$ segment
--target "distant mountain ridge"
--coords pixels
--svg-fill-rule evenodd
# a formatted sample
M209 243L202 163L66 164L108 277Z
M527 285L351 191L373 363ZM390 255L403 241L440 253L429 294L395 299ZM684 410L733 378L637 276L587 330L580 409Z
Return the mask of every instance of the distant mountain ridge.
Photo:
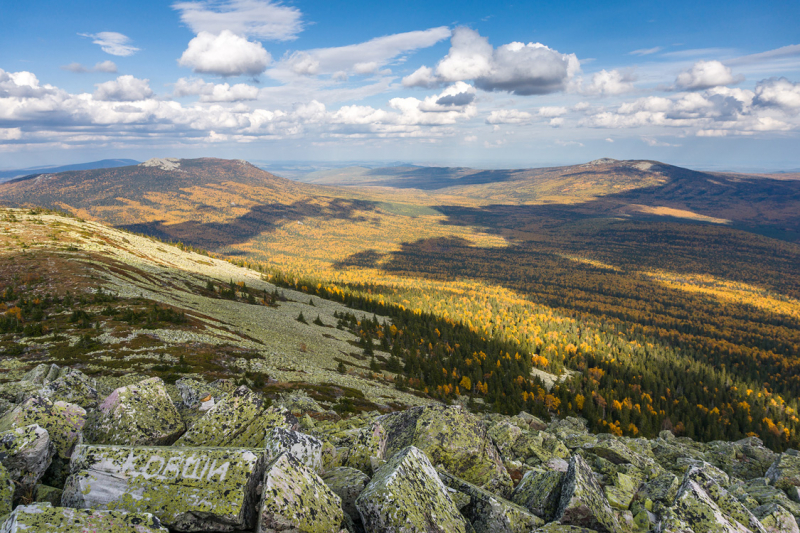
M67 165L56 166L34 167L23 169L19 169L0 171L0 183L17 178L46 173L56 173L79 170L86 170L119 167L135 165L140 162L132 159L104 159L104 160Z
M481 170L463 167L426 167L404 166L380 168L350 167L308 174L306 183L280 178L243 160L165 158L130 166L33 175L0 184L0 202L10 206L42 206L61 209L112 224L174 240L183 240L214 249L240 243L288 221L347 219L358 209L371 211L389 202L397 212L422 208L447 213L468 205L548 206L548 213L560 212L559 218L590 217L675 218L693 222L726 224L793 242L800 242L800 181L770 176L696 171L655 161L601 159L578 165L532 169Z

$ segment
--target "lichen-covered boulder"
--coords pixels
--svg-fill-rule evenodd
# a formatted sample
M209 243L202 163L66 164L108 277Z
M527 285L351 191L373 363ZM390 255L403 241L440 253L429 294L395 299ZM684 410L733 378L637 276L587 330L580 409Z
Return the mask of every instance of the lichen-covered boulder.
M601 533L613 533L619 530L619 525L612 509L590 467L578 454L570 459L569 468L564 478L559 504L555 519L561 524L572 525L593 529Z
M380 468L356 501L356 506L365 529L371 533L467 533L467 524L459 512L426 455L415 447L411 446L395 454L387 463Z
M387 442L385 455L388 458L398 451L412 445L425 453L434 464L441 465L451 474L505 497L511 493L513 486L510 476L504 466L499 452L489 437L487 428L479 418L459 406L428 406L419 408L412 408L400 413L390 413L377 419L386 428Z
M344 517L340 498L327 486L323 480L299 461L290 452L284 452L270 462L266 467L263 480L263 496L259 511L257 533L297 532L308 533L334 533L340 530Z
M785 492L773 486L768 484L766 479L755 479L750 480L741 487L742 491L746 494L746 498L739 497L740 500L750 499L755 500L756 504L749 507L753 508L772 504L776 504L790 511L796 518L800 517L800 503L789 499Z
M298 426L298 420L282 407L268 407L262 398L245 386L241 386L232 393L224 397L175 442L176 446L264 447L266 443L267 432L275 427L296 430Z
M670 439L665 439L660 437L650 442L651 450L656 461L664 469L681 476L685 473L686 467L679 465L680 459L692 459L696 461L704 461L704 456L703 452L697 444L684 439L677 439L669 432Z
M631 464L642 470L650 472L657 468L662 472L653 458L641 455L635 452L629 447L619 440L611 438L599 440L596 443L584 446L584 449L617 465L626 463Z
M116 389L98 406L96 416L87 427L85 435L89 442L100 444L133 445L168 445L175 441L185 430L185 425L167 392L161 379L157 377L147 379L135 384Z
M168 533L157 518L150 514L144 513L129 513L122 511L101 511L95 510L54 507L47 503L38 503L30 505L22 505L16 508L0 527L0 533L44 532L51 533L81 533L92 532L115 533L155 533L159 532Z
M9 382L0 384L0 399L15 404L21 403L39 391L42 385L28 381L22 380L17 382Z
M610 505L614 508L620 510L627 510L630 506L642 480L637 476L618 472L611 477L612 484L607 484L603 487L604 493Z
M547 521L552 521L557 511L561 493L561 489L565 473L558 471L531 470L526 473L511 495L511 501L527 509L535 515Z
M55 364L39 364L23 376L22 380L31 382L39 385L43 385L57 378L61 370L59 366Z
M358 433L348 451L344 464L349 467L357 469L369 475L373 474L372 465L384 460L387 441L387 436L383 425L379 420L370 426L365 427Z
M781 489L785 490L792 486L800 486L800 454L793 450L786 453L782 453L768 469L765 476L768 478L771 484Z
M642 503L648 511L654 511L656 506L671 505L677 494L681 484L680 479L670 472L664 472L658 476L640 485L634 498Z
M663 514L658 530L663 532L682 531L688 530L697 533L736 533L763 532L763 528L759 525L750 524L750 528L738 521L719 506L709 492L713 493L721 503L732 504L727 498L720 498L724 489L715 481L698 469L694 469L691 473L686 475L676 497L673 507ZM746 521L750 522L749 516Z
M54 445L58 456L64 459L69 459L73 448L82 437L82 431L87 419L86 411L80 406L62 401L52 401L46 397L34 396L4 415L0 420L0 432L36 424L48 431L49 438Z
M459 510L471 523L475 533L527 533L537 526L544 525L545 521L524 508L460 479L440 469L439 476L446 486L458 492L469 496L469 503Z
M776 453L766 448L760 439L752 436L735 442L718 441L707 443L704 455L705 460L724 471L731 476L746 480L765 477L766 472L778 457Z
M181 396L184 407L189 408L196 408L200 406L202 400L210 396L217 395L217 399L221 396L216 389L203 381L192 378L181 378L176 381L175 385Z
M716 504L726 517L737 522L753 532L763 532L763 528L758 520L737 498L724 488L709 473L708 468L701 467L692 467L684 477L684 484L690 481L701 487L712 501Z
M796 519L793 514L783 507L777 504L771 504L757 507L752 512L759 520L767 533L800 533L800 529L798 526Z
M195 448L108 446L79 445L73 453L70 476L67 480L62 498L62 504L68 507L102 509L120 509L132 512L149 512L156 516L166 525L176 531L230 531L254 528L258 498L256 487L261 483L265 461L263 451L237 448Z
M568 459L571 455L569 449L557 438L549 433L541 432L525 432L516 439L512 447L513 455L523 460L527 463L535 466L545 464L554 459Z
M0 463L0 517L12 512L12 506L15 489L15 484L6 468Z
M347 467L338 467L325 471L321 476L326 485L341 499L342 510L349 515L354 518L358 517L355 501L369 482L370 478L360 470Z
M323 412L324 410L320 405L303 390L297 390L280 394L276 402L297 416L306 413L314 413Z
M516 441L523 433L520 427L507 420L502 420L491 427L488 434L504 458L515 458L511 451Z
M55 448L50 439L47 430L35 424L24 427L14 429L0 433L0 462L6 468L11 479L23 489L33 487L41 478L51 463L52 458L55 452Z
M305 466L316 472L320 471L322 467L322 454L323 442L312 436L299 432L279 427L275 427L268 433L266 445L267 459L270 460L276 457L285 451L289 452L299 461Z
M63 401L81 406L85 409L93 409L99 404L100 396L96 388L95 380L90 378L78 370L70 368L62 368L59 372L58 377L51 381L47 382L41 391L41 395L49 398L53 401Z

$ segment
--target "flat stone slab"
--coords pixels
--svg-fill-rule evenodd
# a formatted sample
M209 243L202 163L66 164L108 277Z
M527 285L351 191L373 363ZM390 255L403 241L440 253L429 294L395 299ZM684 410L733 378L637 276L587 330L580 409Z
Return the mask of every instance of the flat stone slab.
M150 512L175 531L229 531L254 528L259 494L256 489L263 475L265 459L263 450L235 448L188 448L79 445L73 453L70 476L67 480L61 503L67 507L101 509L118 509L130 512Z
M325 483L322 479L289 452L283 452L266 466L263 483L263 497L260 507L257 533L295 532L310 533L335 533L341 530L344 517L340 499Z
M157 518L147 513L128 513L121 511L105 511L52 507L48 502L18 506L0 526L0 533L36 532L57 533L83 533L92 532L115 533L169 533Z

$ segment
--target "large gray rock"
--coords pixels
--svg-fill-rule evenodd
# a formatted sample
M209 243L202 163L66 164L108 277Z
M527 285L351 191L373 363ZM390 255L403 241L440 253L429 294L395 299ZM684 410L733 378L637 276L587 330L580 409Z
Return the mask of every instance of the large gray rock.
M776 504L770 504L753 508L753 513L759 520L767 533L800 533L800 529L794 516L788 510L781 506Z
M267 432L275 427L296 430L298 426L298 420L283 408L268 407L262 398L245 386L241 386L232 393L223 397L183 435L175 442L175 446L264 447L265 447Z
M578 526L593 529L601 533L614 533L620 529L617 519L601 487L587 463L578 454L570 459L569 468L564 478L559 505L555 519L561 524Z
M721 485L712 475L715 472L709 472L708 468L704 466L690 468L684 478L684 485L689 481L693 482L698 486L702 488L708 496L720 509L728 518L736 521L751 531L763 533L763 529L758 519L732 494Z
M565 473L558 471L531 470L526 473L511 495L511 501L527 509L535 515L547 521L551 521L556 515L561 494L561 490Z
M750 437L734 442L715 441L707 444L704 455L705 460L724 471L729 475L745 480L765 477L767 469L778 459L778 454L764 447L762 441L755 437Z
M81 406L86 409L94 408L99 404L100 396L96 388L96 383L94 379L90 378L78 370L70 368L61 368L58 374L58 377L51 381L47 382L41 391L41 395L49 398L53 401L63 401Z
M369 475L373 474L372 465L379 464L385 457L387 438L386 432L382 423L378 422L361 429L348 449L344 465L357 469Z
M284 452L274 459L266 466L263 482L263 498L260 506L257 533L295 532L312 533L334 533L340 530L344 517L340 498L315 473L300 462L290 452Z
M63 459L69 459L73 448L82 438L82 431L87 419L86 411L80 406L62 401L52 401L46 397L34 396L4 415L0 420L0 431L5 431L35 424L47 430L50 439L56 449L56 453Z
M657 531L667 532L688 530L697 533L747 533L752 532L763 533L764 529L755 517L737 501L714 479L699 466L687 472L676 497L673 507L663 514Z
M167 392L161 379L156 377L147 379L135 384L116 389L98 406L96 416L87 427L86 436L89 442L100 444L135 445L170 445L185 431L185 425Z
M469 502L459 510L470 521L475 533L528 533L535 527L544 525L545 521L524 508L491 493L465 481L459 479L440 469L439 475L446 486L462 494L469 496Z
M83 533L92 532L115 533L154 533L159 532L168 533L167 529L161 525L160 521L151 514L143 513L129 513L122 511L104 511L53 507L48 503L38 503L30 505L22 505L16 508L0 527L0 533L32 533L36 532L47 533Z
M285 451L289 452L299 461L305 466L316 472L320 471L322 467L322 456L323 442L312 436L299 432L279 427L271 429L267 436L266 448L268 460L271 460Z
M354 518L358 517L355 501L369 482L370 478L361 471L353 468L345 467L337 467L324 472L321 476L326 485L341 499L342 509L349 515Z
M67 481L62 498L62 504L68 507L102 509L123 509L133 512L149 512L156 516L166 525L176 531L230 531L254 527L258 497L256 488L262 480L265 460L263 451L235 448L188 448L79 445L73 454L70 476Z
M426 455L417 448L411 446L395 454L387 463L380 468L356 501L356 505L366 530L373 533L466 533L467 525Z
M24 490L31 488L39 481L50 465L55 452L55 448L50 439L47 430L35 424L0 433L0 462L6 468L11 479Z
M769 468L766 473L766 476L773 485L781 489L786 490L790 487L795 486L800 486L800 455L795 452L793 453L784 453L779 456Z
M461 407L429 406L409 409L398 413L391 413L378 418L376 422L384 427L387 439L385 453L386 458L409 446L413 446L424 452L434 464L441 465L451 474L507 498L513 488L513 484L500 455L488 434L488 430L481 420Z

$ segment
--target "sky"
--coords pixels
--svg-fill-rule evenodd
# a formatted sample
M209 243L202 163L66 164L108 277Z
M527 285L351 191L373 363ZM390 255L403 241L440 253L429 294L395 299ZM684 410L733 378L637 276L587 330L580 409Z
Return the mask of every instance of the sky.
M107 158L196 157L208 156L266 161L402 161L418 164L507 168L579 163L603 157L656 160L700 168L743 170L793 170L800 164L800 1L596 1L526 2L429 1L185 0L172 1L0 0L0 169L71 163Z

